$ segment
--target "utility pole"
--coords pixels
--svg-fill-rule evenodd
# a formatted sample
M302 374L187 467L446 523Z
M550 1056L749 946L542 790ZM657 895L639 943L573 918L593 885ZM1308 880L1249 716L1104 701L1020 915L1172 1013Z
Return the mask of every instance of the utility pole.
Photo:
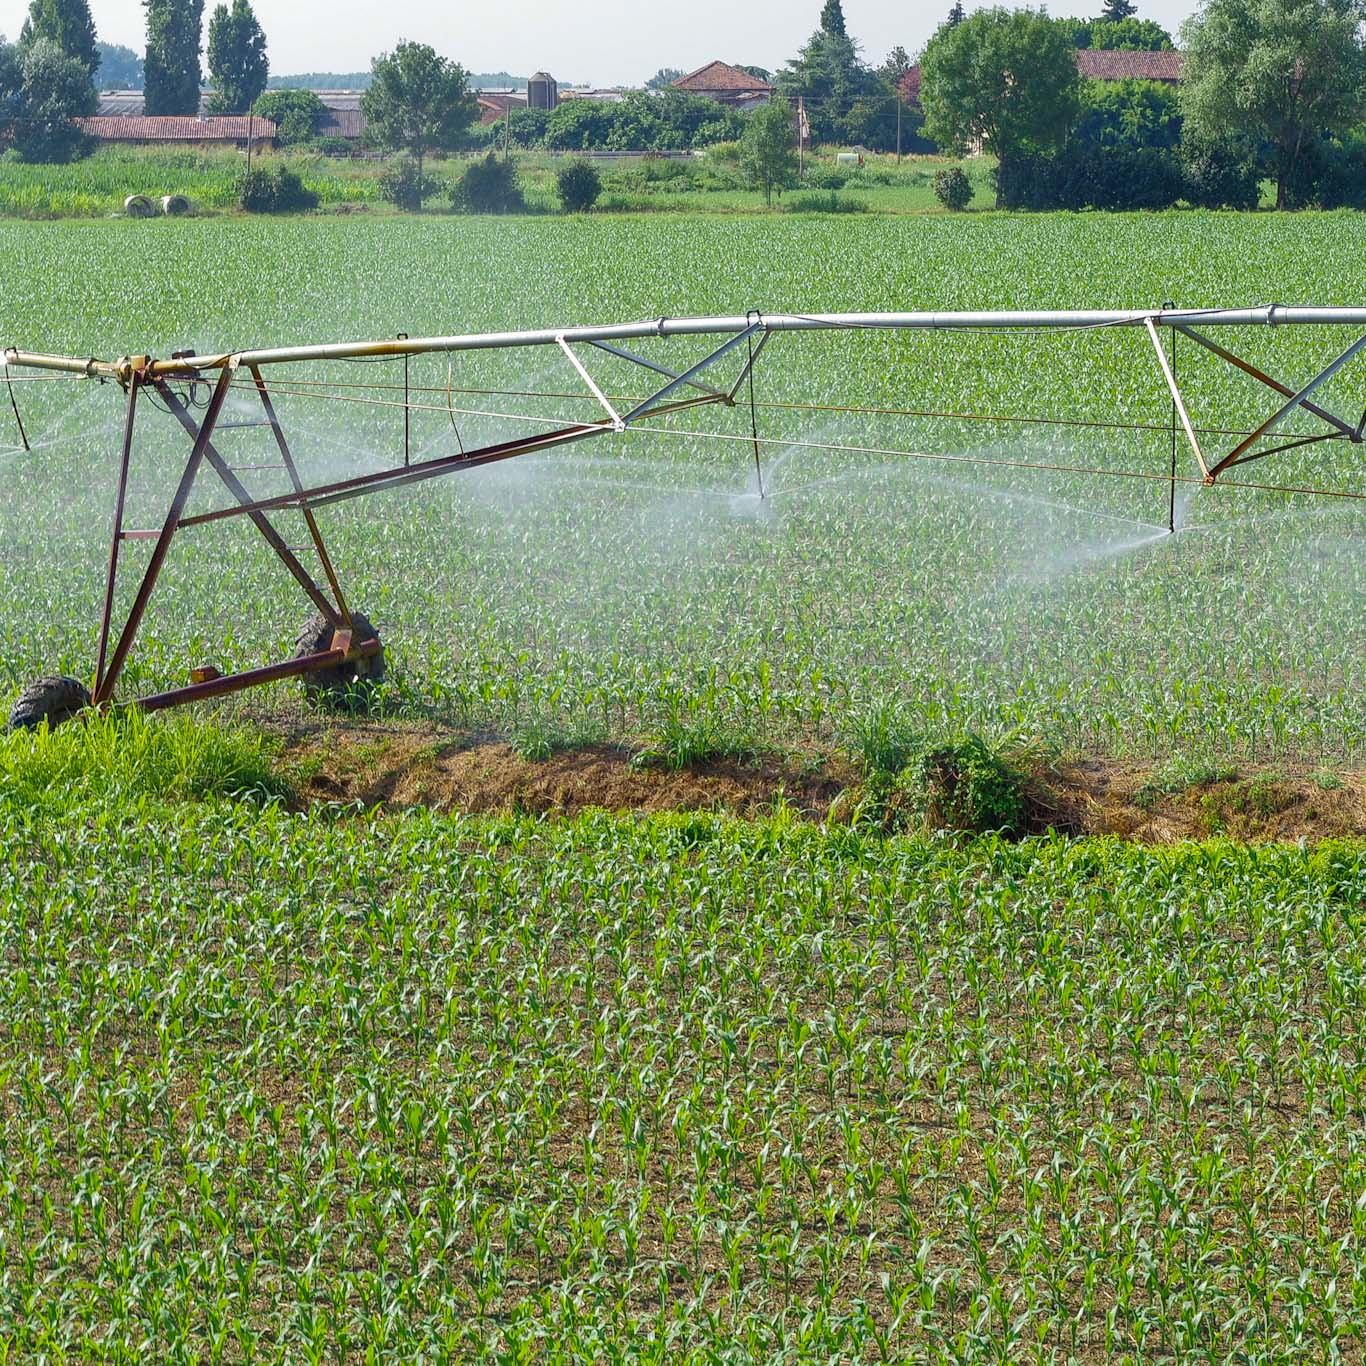
M897 125L897 138L896 142L897 150L897 162L899 166L902 159L902 102L899 92L896 97Z
M798 103L799 164L799 184L804 176L804 150L806 137L808 129L808 123L804 105L804 96L799 96Z
M246 173L249 180L251 170L252 150L252 146L254 122L254 113L249 109L248 120L248 131L246 155Z
M511 104L510 100L505 109L505 137L504 150L505 160L510 158L510 124Z

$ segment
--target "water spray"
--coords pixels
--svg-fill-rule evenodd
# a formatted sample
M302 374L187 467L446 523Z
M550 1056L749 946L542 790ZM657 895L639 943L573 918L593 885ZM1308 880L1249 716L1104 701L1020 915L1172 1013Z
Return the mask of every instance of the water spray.
M630 432L747 442L752 446L758 499L769 500L761 451L765 444L1025 469L1069 471L1098 478L1163 481L1169 486L1166 536L1177 530L1177 483L1366 500L1366 491L1279 485L1224 477L1249 462L1322 442L1362 443L1366 422L1348 423L1314 396L1366 347L1366 307L1297 308L1274 305L1252 308L968 312L774 313L659 319L624 324L283 347L211 354L173 353L169 361L136 354L112 361L11 350L0 352L11 404L26 450L30 447L13 390L14 368L120 385L127 397L98 663L89 697L97 707L109 705L173 541L193 528L233 518L248 518L301 588L324 624L304 633L318 643L289 660L226 677L209 665L191 670L192 683L136 702L146 712L234 692L277 679L300 676L314 692L322 679L377 675L384 648L366 617L351 612L314 514L333 504L586 441ZM783 439L761 435L754 373L774 333L873 331L1084 333L1118 329L1145 331L1171 398L1170 469L1123 469ZM524 354L534 346L560 352L585 387L572 397L599 410L584 419L501 413L534 429L465 448L455 417L452 356L480 350ZM403 409L402 463L344 477L306 480L295 459L273 401L275 394ZM1177 371L1177 333L1275 393L1279 405L1250 432L1193 425ZM129 529L124 523L139 397L173 417L192 445L161 526ZM1211 329L1352 326L1359 338L1298 389L1271 376L1207 336ZM439 406L414 403L408 362L428 354L448 356L444 409L461 450L434 454L413 450L410 413ZM235 471L262 466L234 465L218 446L232 427L269 427L288 486L264 497L248 492ZM297 367L346 361L403 361L402 401L360 397L342 390L397 386L341 384L297 375ZM122 547L128 541L147 541L154 547L123 628L115 633L113 615ZM732 408L747 389L748 433L671 428L668 419L699 407ZM645 397L614 399L588 368L605 354L651 380ZM632 346L692 338L707 345L702 357L667 365ZM188 509L197 482L211 471L228 494L227 504L192 514ZM284 511L303 515L310 545L288 546L272 520ZM70 709L72 680L61 680L45 714L42 695L29 697L32 718ZM1315 418L1323 425L1310 435L1286 435L1274 446L1264 442L1292 415ZM260 409L257 422L219 421L239 391ZM1197 472L1178 473L1182 431ZM1207 454L1202 443L1238 437L1226 455ZM972 414L972 420L1044 422L1048 419ZM1103 425L1149 432L1156 425L1115 420ZM809 409L812 405L769 400L763 408Z

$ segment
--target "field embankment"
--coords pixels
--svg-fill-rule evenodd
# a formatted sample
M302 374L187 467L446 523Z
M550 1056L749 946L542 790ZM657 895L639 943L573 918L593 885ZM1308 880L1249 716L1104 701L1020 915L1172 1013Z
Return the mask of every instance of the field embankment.
M707 810L745 818L764 817L783 807L802 820L893 825L872 803L865 775L849 757L829 752L721 756L673 770L637 747L599 745L528 758L502 740L385 721L368 724L287 725L277 771L291 786L295 802L394 811L427 808L455 814L576 816L595 809L640 814ZM1040 834L1052 828L1073 836L1114 836L1147 844L1221 836L1252 842L1366 838L1366 774L1222 764L1146 765L1130 761L1074 758L1043 762L1024 778L1029 830Z

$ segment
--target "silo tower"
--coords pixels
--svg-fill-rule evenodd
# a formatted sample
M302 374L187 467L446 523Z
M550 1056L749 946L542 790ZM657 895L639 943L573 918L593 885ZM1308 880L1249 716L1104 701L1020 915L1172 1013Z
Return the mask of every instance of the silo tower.
M550 75L542 71L532 76L528 83L528 107L533 110L553 110L559 104L558 87L556 80Z

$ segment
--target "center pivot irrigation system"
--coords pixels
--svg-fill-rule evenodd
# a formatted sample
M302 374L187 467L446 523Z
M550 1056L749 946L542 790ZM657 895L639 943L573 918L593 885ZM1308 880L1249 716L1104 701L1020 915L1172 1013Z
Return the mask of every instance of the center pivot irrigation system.
M150 712L298 675L312 696L382 677L385 655L376 629L348 601L315 514L331 504L630 429L664 430L670 416L710 405L747 407L755 459L759 496L764 494L760 436L754 394L754 370L775 334L849 330L1081 332L1120 328L1144 329L1171 398L1171 471L1084 470L1090 475L1169 480L1173 506L1177 482L1264 487L1226 478L1229 471L1282 451L1324 441L1362 442L1366 413L1354 423L1314 401L1314 395L1366 347L1364 334L1298 389L1273 377L1205 334L1214 329L1332 325L1366 332L1366 308L1269 306L1253 308L1185 310L844 313L808 315L752 312L742 316L659 319L627 324L249 350L209 356L175 352L167 361L139 355L108 361L4 350L2 368L22 448L30 448L15 390L30 371L120 385L127 399L97 657L91 686L70 677L40 678L23 692L11 715L11 726L56 723L87 706L109 707L172 544L183 531L231 518L248 518L311 601L316 612L302 632L295 658L227 676L210 665L192 670L190 684L133 702ZM407 359L426 355L558 348L586 391L537 397L579 398L595 404L592 421L520 418L547 428L494 444L412 461L407 423L414 404L407 381ZM278 416L273 392L402 407L405 433L402 465L321 484L305 483ZM1172 361L1179 335L1261 384L1277 398L1266 419L1218 455L1201 443L1219 432L1193 424ZM124 522L139 400L152 394L184 430L191 448L160 528L131 530ZM302 379L290 367L388 359L405 361L403 400L358 398L344 390L394 388ZM219 449L222 436L239 427L269 427L279 452L279 463L235 467ZM654 381L648 394L631 400L610 397L588 367L597 352L631 364ZM116 594L125 543L147 541L152 549L121 631L114 631ZM629 348L632 343L690 338L713 339L705 355L672 368ZM231 499L224 506L191 514L187 504L207 464ZM280 471L287 488L267 497L252 493L239 474L264 468ZM273 519L286 512L302 515L311 546L290 546ZM247 390L260 419L223 421L225 405L235 390ZM1312 435L1274 435L1297 411L1317 420ZM1071 466L941 455L933 457L1020 468L1079 469ZM979 419L982 415L848 408L834 411ZM1177 450L1183 432L1199 474L1177 475ZM1130 422L1078 424L1056 419L996 417L985 420L1144 428ZM1362 492L1303 488L1287 491L1363 499ZM813 408L818 405L766 403L761 407ZM878 449L879 453L923 457L925 453ZM317 560L312 573L295 551Z

